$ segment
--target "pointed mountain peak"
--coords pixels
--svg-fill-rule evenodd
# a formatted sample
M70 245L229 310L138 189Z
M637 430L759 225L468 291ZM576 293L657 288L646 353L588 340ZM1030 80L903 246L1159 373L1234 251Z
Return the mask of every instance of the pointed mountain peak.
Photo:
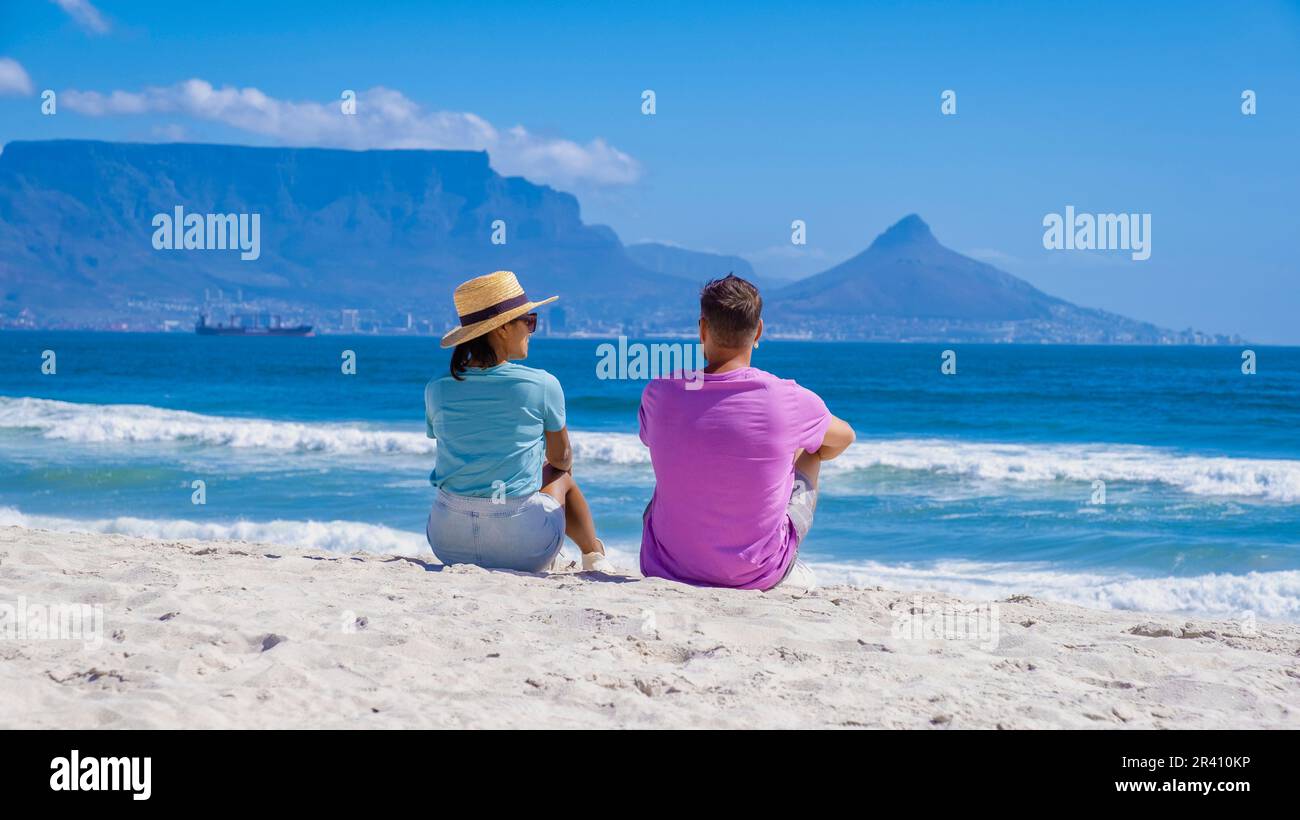
M870 247L871 250L894 249L913 246L938 244L927 223L916 214L909 214L900 220L877 237Z

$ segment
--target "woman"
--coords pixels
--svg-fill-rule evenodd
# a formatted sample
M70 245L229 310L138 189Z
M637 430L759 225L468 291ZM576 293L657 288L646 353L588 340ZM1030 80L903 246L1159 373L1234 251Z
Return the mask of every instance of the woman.
M557 379L548 372L512 363L527 358L530 335L537 327L537 314L530 311L559 298L554 297L531 303L512 272L500 271L463 282L453 295L461 326L444 336L441 347L454 347L449 374L430 381L425 390L427 434L439 442L431 482L439 489L428 519L426 534L433 551L443 564L470 563L486 567L536 572L550 568L567 534L582 550L584 570L611 572L586 501L571 474L572 454L566 427L564 396Z

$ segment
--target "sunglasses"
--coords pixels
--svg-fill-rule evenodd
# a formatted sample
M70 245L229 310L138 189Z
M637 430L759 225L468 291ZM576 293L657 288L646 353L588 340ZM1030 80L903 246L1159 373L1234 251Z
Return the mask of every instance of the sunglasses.
M530 334L536 331L538 323L538 313L530 313L520 317L515 321L521 321L525 323Z

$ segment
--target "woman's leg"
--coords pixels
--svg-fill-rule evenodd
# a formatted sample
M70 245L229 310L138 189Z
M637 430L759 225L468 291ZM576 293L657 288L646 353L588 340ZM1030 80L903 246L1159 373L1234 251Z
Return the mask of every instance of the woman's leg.
M603 546L596 536L596 532L590 508L578 486L570 473L559 471L547 463L543 468L541 492L551 495L563 506L565 514L565 534L576 543L584 554L593 553L604 553Z

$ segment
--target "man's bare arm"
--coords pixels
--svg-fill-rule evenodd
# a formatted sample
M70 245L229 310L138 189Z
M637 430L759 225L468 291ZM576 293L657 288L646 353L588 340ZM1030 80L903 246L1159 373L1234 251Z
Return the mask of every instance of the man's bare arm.
M832 421L824 437L822 445L817 452L818 457L823 461L828 461L837 457L847 449L855 440L855 433L848 423L837 417L832 417Z

